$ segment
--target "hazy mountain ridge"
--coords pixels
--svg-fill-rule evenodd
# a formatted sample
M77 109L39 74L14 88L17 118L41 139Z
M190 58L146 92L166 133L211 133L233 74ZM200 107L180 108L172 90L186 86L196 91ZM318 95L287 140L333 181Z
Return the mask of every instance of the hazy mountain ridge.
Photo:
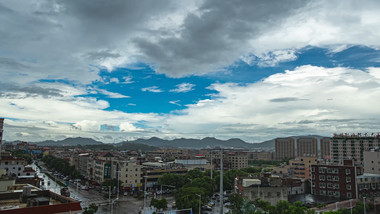
M171 140L167 140L156 137L153 137L148 139L144 139L140 138L135 140L129 141L125 141L114 144L112 144L118 147L125 146L129 145L134 147L140 144L152 147L148 149L161 147L164 148L189 148L193 149L208 148L222 147L223 148L233 148L256 149L273 150L275 146L275 139L268 140L260 143L248 143L238 138L234 138L226 140L222 140L211 137L207 137L202 139L180 138ZM66 138L66 139L57 141L49 140L38 142L28 142L42 146L72 146L83 145L81 146L90 145L101 145L105 143L89 138L75 137L77 138ZM323 136L315 135L309 135L305 136L288 136L295 139L295 142L298 138L305 137L313 137L318 139L324 138ZM9 143L16 144L22 141L18 141L8 142L4 141L4 143Z

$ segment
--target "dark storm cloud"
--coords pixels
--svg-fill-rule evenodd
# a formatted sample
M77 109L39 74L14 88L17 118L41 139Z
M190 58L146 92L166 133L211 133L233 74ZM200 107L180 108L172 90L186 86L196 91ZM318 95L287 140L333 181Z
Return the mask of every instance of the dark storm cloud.
M0 82L0 97L5 96L10 98L15 97L20 97L20 93L25 93L25 96L23 94L23 97L35 96L41 96L45 98L54 97L62 97L62 91L58 89L52 88L44 88L37 86L22 86L10 84L5 84Z
M282 98L277 98L271 99L268 101L273 102L279 102L277 103L284 102L289 102L300 101L304 101L309 99L302 99L295 97L284 97Z
M110 58L117 58L121 56L120 54L116 53L114 53L110 50L102 50L95 52L91 52L84 55L84 57L85 57L92 60L104 60Z
M305 1L268 1L264 0L248 1L243 0L237 1L225 1L211 0L205 2L199 9L197 14L189 14L186 18L181 28L180 36L166 37L155 42L143 38L135 39L134 41L145 55L147 61L155 62L157 67L158 71L173 76L182 76L190 74L203 74L211 71L220 70L225 66L232 64L238 57L251 51L252 47L248 44L250 40L255 38L265 31L276 28L282 21L286 17L290 15L299 8L305 5Z

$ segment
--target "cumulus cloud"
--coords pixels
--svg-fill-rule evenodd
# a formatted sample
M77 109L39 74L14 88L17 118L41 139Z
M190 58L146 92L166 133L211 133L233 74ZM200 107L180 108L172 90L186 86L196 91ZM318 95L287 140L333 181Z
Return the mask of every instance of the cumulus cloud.
M190 105L178 115L171 115L167 122L169 128L183 133L191 129L193 134L206 135L211 132L218 136L229 136L233 135L250 137L257 139L269 137L317 133L329 136L334 132L355 132L359 129L363 131L376 131L375 123L380 121L376 117L380 112L376 106L380 106L380 101L373 97L380 97L380 78L374 76L378 69L358 70L347 68L329 68L310 66L301 66L294 70L276 74L269 77L260 82L244 85L230 83L220 84L213 84L212 88L217 91L213 99L202 100L195 104ZM346 120L355 120L354 124ZM258 130L263 132L258 134Z
M171 92L180 93L184 93L194 90L193 87L194 89L195 85L190 83L183 83L176 85L176 88L169 91Z

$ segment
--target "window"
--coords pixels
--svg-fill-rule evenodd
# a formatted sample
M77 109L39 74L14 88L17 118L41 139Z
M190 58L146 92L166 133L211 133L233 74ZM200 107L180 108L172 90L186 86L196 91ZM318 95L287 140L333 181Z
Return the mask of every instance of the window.
M320 190L320 195L326 195L326 191L324 190Z
M347 198L350 198L348 199L352 198L352 196L351 192L348 192L347 194Z
M320 181L324 181L325 180L325 176L324 175L320 175L319 178Z
M332 181L333 180L333 176L329 175L327 177L327 181Z
M346 177L346 182L349 183L351 182L351 177Z
M351 185L346 185L346 189L349 190L351 190Z
M325 188L325 183L321 182L320 184L319 182L319 187L321 188Z
M323 168L319 168L319 173L325 173L325 169Z
M281 196L281 192L277 192L277 197L280 197Z
M347 175L351 174L351 170L350 169L346 169L346 175Z
M315 167L311 167L311 172L315 172Z

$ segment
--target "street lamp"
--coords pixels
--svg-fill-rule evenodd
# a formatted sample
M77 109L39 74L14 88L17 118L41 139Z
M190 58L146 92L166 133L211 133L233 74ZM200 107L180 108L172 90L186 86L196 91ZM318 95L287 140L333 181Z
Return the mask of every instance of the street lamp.
M353 213L352 208L352 199L350 199L350 213L352 214Z
M364 214L366 214L366 210L365 201L366 197L363 197L364 210Z
M200 214L201 212L201 194L196 194L199 198L199 208L198 213Z

